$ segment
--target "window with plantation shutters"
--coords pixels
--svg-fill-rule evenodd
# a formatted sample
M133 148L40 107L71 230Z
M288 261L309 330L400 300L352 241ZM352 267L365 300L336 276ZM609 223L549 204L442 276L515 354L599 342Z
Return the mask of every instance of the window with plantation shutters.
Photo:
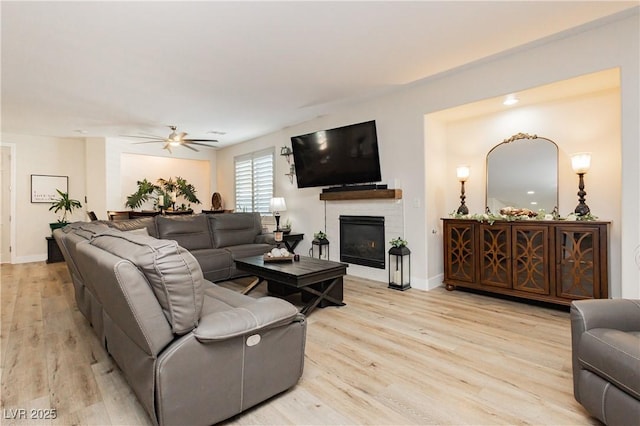
M270 201L273 196L274 180L274 149L270 149L256 152L241 156L235 158L235 210L238 212L259 212L264 215L270 214L269 207Z

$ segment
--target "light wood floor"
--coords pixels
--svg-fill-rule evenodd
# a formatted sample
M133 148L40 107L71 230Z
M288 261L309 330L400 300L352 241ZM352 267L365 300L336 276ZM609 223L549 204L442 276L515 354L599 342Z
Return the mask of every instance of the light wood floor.
M426 292L411 290L400 292L387 289L386 284L348 277L345 282L345 307L317 309L308 318L305 371L301 380L293 389L225 422L238 425L311 424L362 424L379 425L422 424L488 425L507 424L565 425L597 424L572 398L569 316L566 312L457 291L451 292L442 289ZM108 355L101 348L84 318L75 307L71 282L64 264L31 263L1 266L1 329L2 425L57 424L106 425L149 424L149 420ZM55 409L57 418L52 421L29 419L31 409ZM27 420L10 420L16 409L27 409ZM261 285L253 295L257 298L264 289Z

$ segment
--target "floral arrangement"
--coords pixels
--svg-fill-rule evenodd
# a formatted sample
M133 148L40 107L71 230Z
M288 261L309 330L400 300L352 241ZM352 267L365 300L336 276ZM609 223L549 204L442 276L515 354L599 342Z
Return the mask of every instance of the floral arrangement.
M396 238L391 240L390 242L391 246L395 248L399 248L406 247L408 243L406 243L408 242L400 237L398 237Z
M320 232L314 233L314 238L318 239L319 240L323 240L327 239L327 234L322 231L318 231Z
M535 216L528 214L516 214L494 213L489 212L481 214L460 214L455 211L451 212L449 216L456 219L464 219L475 220L479 222L487 222L491 225L497 221L503 221L550 220L583 221L594 221L598 219L598 217L591 214L581 215L572 212L565 217L561 217L555 209L553 213L546 213L545 210L539 210Z

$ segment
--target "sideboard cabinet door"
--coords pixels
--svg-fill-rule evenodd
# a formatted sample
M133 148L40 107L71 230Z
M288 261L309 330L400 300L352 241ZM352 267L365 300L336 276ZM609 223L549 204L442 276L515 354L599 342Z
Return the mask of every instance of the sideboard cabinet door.
M551 286L550 271L548 260L550 255L549 248L549 227L537 225L532 226L528 225L513 225L512 230L513 276L512 284L514 289L525 292L546 295L551 293Z
M606 241L606 227L583 225L581 226L560 226L556 227L557 296L569 299L608 298L607 262L601 258L606 255L605 247L601 247L602 242L601 236L604 231L604 241Z
M472 283L476 282L476 263L474 253L476 250L476 240L475 229L478 224L470 221L445 221L444 232L445 232L444 245L445 269L445 281L449 289L450 283L446 280L454 280L457 282L463 282Z
M492 225L484 224L480 224L480 284L490 286L507 288L511 288L511 227L505 224L496 224Z

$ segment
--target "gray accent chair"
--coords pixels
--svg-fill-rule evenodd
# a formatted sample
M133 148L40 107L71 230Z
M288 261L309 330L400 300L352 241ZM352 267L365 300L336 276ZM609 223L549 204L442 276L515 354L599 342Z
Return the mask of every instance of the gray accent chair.
M53 233L65 258L73 283L78 306L89 322L102 345L112 357L133 391L153 422L160 425L211 425L233 416L295 385L303 372L306 331L306 319L287 301L270 297L255 299L221 287L205 279L199 264L191 253L175 241L159 239L133 231L121 231L96 222L72 224Z
M607 425L640 425L640 300L618 299L577 300L571 303L571 323L572 353L574 397L591 415Z

